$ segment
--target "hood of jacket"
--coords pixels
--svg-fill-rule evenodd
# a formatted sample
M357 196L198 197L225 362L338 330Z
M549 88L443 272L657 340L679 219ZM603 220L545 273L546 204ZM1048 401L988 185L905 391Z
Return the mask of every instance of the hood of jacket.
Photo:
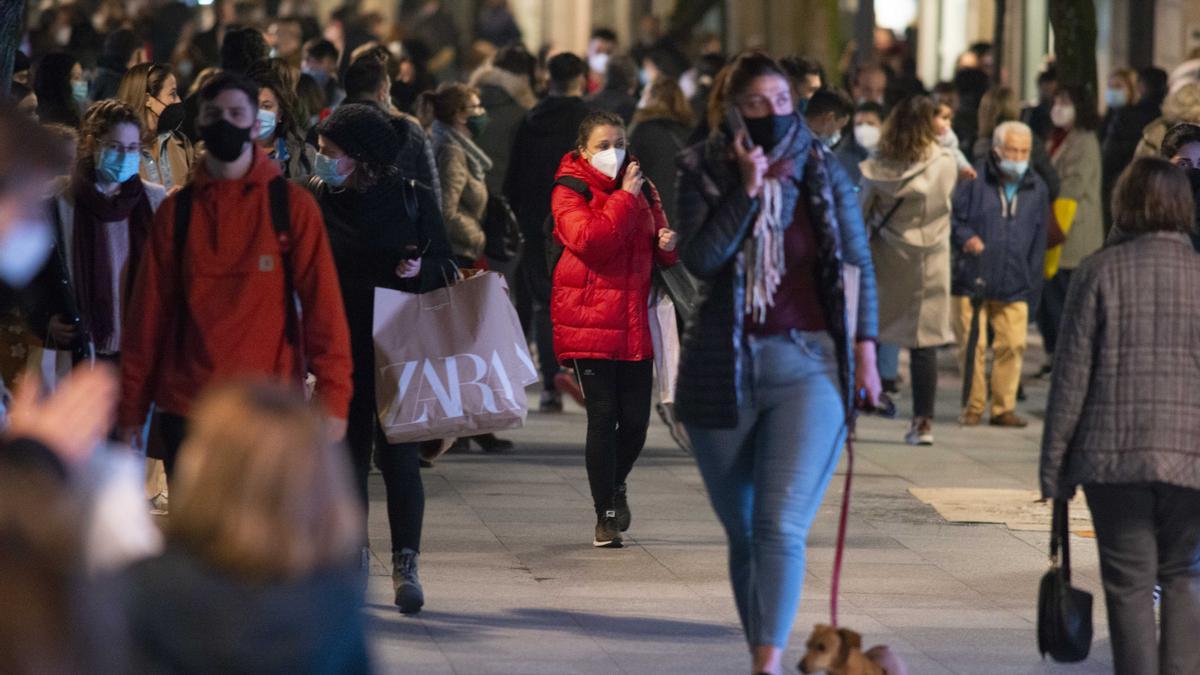
M572 150L563 157L556 175L556 179L565 176L574 177L584 181L595 192L610 194L618 188L625 169L631 161L637 161L633 156L627 153L623 166L618 170L616 178L609 178L594 167L579 152Z
M193 181L198 190L202 190L209 186L241 183L247 186L255 185L264 186L281 173L278 163L272 160L260 146L254 144L252 163L246 175L237 179L220 179L210 175L206 161L197 161Z
M480 89L481 103L486 107L492 105L505 103L504 96L516 103L526 110L530 109L536 104L537 100L527 79L521 75L490 66L486 66L473 73L470 82L470 86Z
M886 193L893 194L899 191L908 180L921 173L930 165L944 156L954 158L951 150L939 145L935 140L931 145L931 150L923 160L907 165L882 159L877 157L864 161L860 165L864 178L874 181L876 188Z

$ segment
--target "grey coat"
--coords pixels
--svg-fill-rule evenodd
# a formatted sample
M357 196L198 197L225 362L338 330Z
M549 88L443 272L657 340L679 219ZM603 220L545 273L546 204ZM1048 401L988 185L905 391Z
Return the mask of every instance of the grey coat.
M1101 202L1101 173L1102 165L1099 141L1095 132L1076 128L1071 131L1050 158L1061 180L1058 198L1077 201L1077 207L1074 220L1062 249L1060 269L1075 269L1082 263L1083 259L1100 249L1104 241L1103 214Z
M482 222L486 212L488 197L486 174L492 167L492 162L475 143L462 134L436 120L431 129L431 134L442 191L443 214L452 251L457 256L473 260L483 256L486 240Z
M1156 233L1118 241L1086 260L1073 273L1062 321L1043 436L1040 472L1042 494L1049 498L1068 498L1078 485L1158 482L1200 490L1200 359L1195 350L1200 331L1200 260L1186 235L1179 233Z

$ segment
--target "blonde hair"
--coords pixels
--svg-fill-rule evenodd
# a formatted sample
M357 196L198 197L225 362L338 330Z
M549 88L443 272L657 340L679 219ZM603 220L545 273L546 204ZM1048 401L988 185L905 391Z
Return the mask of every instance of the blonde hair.
M977 115L978 137L983 138L991 136L996 128L1002 123L1020 119L1020 103L1015 91L1004 84L990 88L981 98Z
M1162 108L1163 117L1171 123L1185 122L1200 123L1200 82L1191 82L1181 86L1167 97L1164 102Z
M323 568L347 564L365 540L363 513L353 490L347 458L337 445L326 441L326 430L318 414L294 390L263 382L242 382L221 386L205 394L194 408L189 434L182 449L172 492L172 511L167 538L216 567L245 579L264 580L296 579Z

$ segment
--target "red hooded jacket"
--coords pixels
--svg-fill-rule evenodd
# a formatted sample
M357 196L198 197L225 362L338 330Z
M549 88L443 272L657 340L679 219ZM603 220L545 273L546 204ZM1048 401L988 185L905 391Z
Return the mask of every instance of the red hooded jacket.
M285 281L280 246L271 221L268 183L280 173L278 166L256 147L250 171L242 179L218 180L208 175L204 162L199 162L193 180L192 212L181 273L174 244L176 195L169 196L157 211L149 240L137 271L122 330L119 425L126 427L142 424L152 401L164 412L187 415L194 397L207 385L230 378L259 375L294 381L297 355L286 338ZM317 376L317 394L330 415L346 420L352 388L349 337L338 280L320 209L307 189L288 183L293 284L302 306L301 333L308 368ZM186 320L181 320L181 279L187 296Z
M653 265L671 266L677 263L676 253L662 251L657 245L658 231L668 225L656 191L653 206L640 194L635 196L619 188L622 173L610 180L574 151L564 156L556 177L571 176L585 181L592 191L591 201L569 187L555 186L550 205L555 223L554 234L565 250L553 273L551 308L556 355L563 364L575 359L597 359L631 361L649 360L654 357L649 325L649 303Z

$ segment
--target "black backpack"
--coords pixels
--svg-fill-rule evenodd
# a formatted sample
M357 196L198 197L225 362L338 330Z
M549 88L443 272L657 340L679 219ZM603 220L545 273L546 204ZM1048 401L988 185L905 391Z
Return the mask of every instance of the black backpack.
M546 255L547 269L552 277L557 264L561 258L565 249L562 243L555 238L554 233L555 224L552 209L543 223L543 234L546 240ZM554 186L564 186L582 195L589 204L592 199L592 193L587 183L581 179L571 176L563 176L555 179ZM646 180L643 184L642 193L652 208L655 203L655 194L650 182Z
M290 214L288 198L288 180L278 175L267 184L272 226L279 244L285 279L283 302L285 306L286 326L285 332L288 343L294 348L300 349L301 338L298 314L296 307L290 231ZM189 183L177 193L175 202L173 244L180 297L179 325L177 335L181 348L188 308L186 291L183 284L183 263L190 225L193 201L193 187ZM303 360L303 351L299 354Z

